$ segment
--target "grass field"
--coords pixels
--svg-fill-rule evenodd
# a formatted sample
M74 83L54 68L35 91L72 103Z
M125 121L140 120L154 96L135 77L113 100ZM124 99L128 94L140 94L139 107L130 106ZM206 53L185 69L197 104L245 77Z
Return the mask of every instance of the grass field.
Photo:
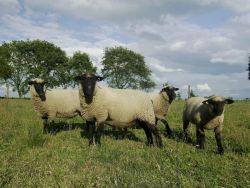
M88 146L87 138L82 129L66 130L62 129L56 135L42 134L42 122L36 114L30 100L2 100L0 102L0 187L144 187L250 187L250 101L238 101L226 107L223 135L223 143L225 152L223 156L216 154L216 146L213 131L206 131L206 137L205 150L196 150L192 144L183 143L181 137L182 124L181 117L184 101L175 101L170 110L169 117L169 122L176 136L173 140L162 136L164 145L163 149L145 146L146 138L144 132L140 129L130 129L126 135L118 136L124 132L113 131L107 126L101 140L103 146ZM66 122L76 126L84 124L80 117ZM190 130L193 141L195 141L195 129L193 125ZM63 125L63 120L57 120L57 126ZM163 132L164 126L159 123L158 128Z

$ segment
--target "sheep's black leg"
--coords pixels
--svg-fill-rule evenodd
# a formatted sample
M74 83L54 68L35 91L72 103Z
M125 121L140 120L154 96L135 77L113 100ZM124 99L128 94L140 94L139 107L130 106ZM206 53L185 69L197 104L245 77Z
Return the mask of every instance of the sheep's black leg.
M49 123L47 118L43 118L43 134L48 134L50 132L49 127L50 129Z
M218 128L214 130L215 132L215 136L217 145L217 149L219 154L224 154L224 150L221 142L221 130L220 132L219 128Z
M155 118L155 126L157 126L158 120L159 119Z
M168 120L163 119L161 120L165 126L166 132L169 137L172 138L173 136L172 130L171 130L167 121Z
M49 121L49 130L50 134L54 134L52 135L56 134L57 131L58 133L58 128L59 127L55 126L55 124L54 120L50 120L52 121Z
M95 128L95 122L87 121L86 122L86 123L89 128L89 135L88 133L89 137L89 145L93 145L94 140Z
M86 121L84 130L88 133L89 131L89 123L90 122Z
M184 140L184 142L188 142L189 140L188 131L189 121L183 121L183 132L184 136L183 134Z
M147 124L148 127L150 131L154 134L156 141L156 143L158 147L162 147L163 146L161 136L158 129L157 129L155 125L151 124Z
M197 128L196 130L197 142L197 146L196 147L200 149L204 149L205 135L204 129L202 128Z
M150 145L148 146L153 145L153 139L152 134L150 130L146 124L145 122L139 122L139 124L143 129L146 135L147 139L147 145Z
M99 124L97 127L95 135L95 139L96 145L97 143L100 147L101 146L101 142L100 142L102 130L103 130L104 124Z

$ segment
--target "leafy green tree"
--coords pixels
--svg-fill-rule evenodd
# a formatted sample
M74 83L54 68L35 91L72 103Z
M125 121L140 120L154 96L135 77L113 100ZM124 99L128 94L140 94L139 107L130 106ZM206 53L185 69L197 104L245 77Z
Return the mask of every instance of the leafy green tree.
M29 40L25 41L21 40L19 41L13 41L9 43L3 43L2 47L3 47L8 51L9 55L7 63L11 68L13 70L11 76L8 80L11 86L13 86L14 90L18 92L19 98L28 92L28 83L27 85L28 80L35 77L39 77L44 79L49 80L49 86L52 87L61 85L60 78L56 77L57 68L61 65L67 63L67 58L65 52L58 47L53 44L46 41L36 40L31 41Z
M66 57L66 53L59 47L50 42L38 40L34 40L32 41L25 41L26 45L26 50L23 55L28 57L26 58L28 58L27 64L29 68L29 77L39 77L49 81L48 83L49 87L52 87L59 86L66 83L62 82L64 78L61 74L59 74L64 68L63 72L66 71L67 66L66 65L68 58Z
M193 90L191 88L190 93L190 97L196 97L197 96Z
M102 62L103 67L101 71L102 75L106 78L107 82L110 87L118 88L122 89L122 88L145 89L147 89L155 87L155 83L150 79L151 71L146 64L143 56L128 49L121 47L115 47L113 48L106 48L104 56Z
M250 81L250 62L248 65L248 72L249 70L248 74L248 78Z
M176 97L177 100L181 100L182 99L181 96L180 92L177 92Z
M167 82L163 84L163 87L167 87L171 85L169 84L171 83Z
M93 66L93 64L90 59L88 55L89 54L87 54L83 52L78 51L73 54L73 57L70 58L67 64L67 70L69 70L68 75L63 77L66 78L68 83L73 87L78 83L74 82L74 77L85 72L90 72L95 73L97 69L97 68Z
M8 65L7 60L9 56L9 54L7 50L1 46L0 47L0 82L1 84L5 84L6 86L6 97L9 98L9 86L8 79L11 77L12 71L11 67Z
M248 78L250 81L250 54L248 58L249 60L248 67L247 71L248 69Z

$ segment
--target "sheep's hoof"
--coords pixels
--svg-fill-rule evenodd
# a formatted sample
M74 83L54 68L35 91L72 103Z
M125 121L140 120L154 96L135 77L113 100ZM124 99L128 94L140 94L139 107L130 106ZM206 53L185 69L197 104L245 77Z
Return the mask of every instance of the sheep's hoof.
M145 144L149 147L152 147L153 145L153 143L146 142L148 143Z
M169 138L172 139L174 138L174 134L172 132L168 133L170 132L166 132L165 131L164 136Z
M202 146L198 144L194 146L196 147L194 148L200 149L204 149L204 146Z
M224 153L224 149L222 148L218 148L218 154L223 155Z

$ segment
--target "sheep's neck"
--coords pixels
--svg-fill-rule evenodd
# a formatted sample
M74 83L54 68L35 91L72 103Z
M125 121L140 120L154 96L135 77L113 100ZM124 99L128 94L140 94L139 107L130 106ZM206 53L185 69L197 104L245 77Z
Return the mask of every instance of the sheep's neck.
M45 116L46 116L45 104L44 103L40 98L39 96L33 95L32 96L32 100L36 111L40 113L42 117Z

